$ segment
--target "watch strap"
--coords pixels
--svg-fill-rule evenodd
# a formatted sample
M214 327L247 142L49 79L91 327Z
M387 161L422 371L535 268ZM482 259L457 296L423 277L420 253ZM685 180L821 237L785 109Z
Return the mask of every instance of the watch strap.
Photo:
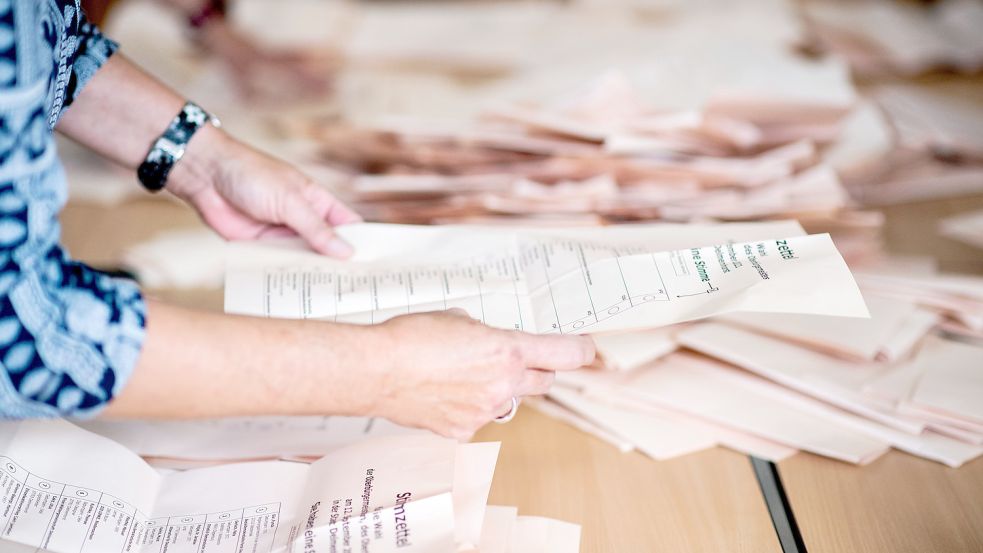
M187 102L165 131L153 144L144 161L138 168L137 172L138 178L145 188L153 192L157 192L165 187L168 176L173 167L183 156L188 143L197 130L214 119L199 106L191 102Z

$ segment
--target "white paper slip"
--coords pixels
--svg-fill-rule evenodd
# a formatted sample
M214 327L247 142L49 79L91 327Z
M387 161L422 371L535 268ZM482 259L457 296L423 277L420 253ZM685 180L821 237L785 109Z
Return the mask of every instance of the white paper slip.
M513 536L519 510L515 507L490 505L486 508L484 521L482 526L481 541L476 553L511 553Z
M539 411L543 414L573 427L583 432L607 443L624 453L634 450L634 445L629 441L606 430L579 414L549 399L537 397L530 397L523 400L523 404Z
M319 457L335 449L367 438L401 434L430 434L425 431L399 426L381 418L308 416L296 417L269 416L173 421L113 420L94 420L77 422L81 427L119 443L141 456L202 461L260 460L272 458L310 456Z
M455 540L459 546L477 545L481 541L483 524L486 514L486 508L500 447L499 442L479 442L460 445L457 449L454 466L453 497L455 520Z
M983 347L946 340L940 340L939 348L935 348L933 354L917 360L921 368L921 377L916 383L910 398L910 404L942 416L963 419L972 424L979 425L983 424Z
M467 225L440 225L436 226L363 223L346 225L335 228L339 235L356 247L351 262L378 263L384 266L417 262L464 262L479 257L492 257L509 251L520 235L571 239L618 248L647 248L651 251L685 248L694 245L761 240L782 236L805 236L805 232L800 224L792 219L746 223L679 224L675 223L629 224L587 228L571 227L562 228L514 227ZM332 264L332 260L311 251L300 239L277 239L279 240L233 242L228 245L226 263L228 271L260 270L271 267L317 267Z
M731 363L789 388L905 432L918 435L924 428L924 424L898 415L893 409L882 408L863 394L863 387L869 381L890 370L889 366L877 364L846 361L796 346L781 340L724 324L710 322L695 326L680 334L679 339L683 345L707 355Z
M795 236L707 246L698 242L684 249L652 250L641 231L633 233L631 227L619 227L617 233L526 231L513 234L468 228L438 228L427 231L431 250L399 252L364 262L341 262L319 257L312 263L271 266L256 270L230 270L226 279L226 311L239 314L370 324L408 313L460 308L490 326L539 333L593 333L647 329L728 312L739 311L805 313L858 317L869 315L848 268L827 235ZM401 230L372 227L376 239L398 244ZM380 251L378 244L370 243L365 249ZM364 245L350 239L357 251Z
M527 516L519 516L516 520L513 533L511 553L576 553L580 551L580 539L581 529L580 525L558 520L543 517Z
M675 335L679 327L667 327L650 330L612 334L601 334L594 337L597 353L605 368L620 371L629 371L675 351L679 347Z
M61 421L32 421L0 425L0 486L9 492L0 497L1 549L39 549L56 553L92 553L110 551L159 551L164 542L169 553L237 553L242 551L288 553L346 548L379 552L394 551L455 552L455 507L482 520L487 474L477 480L470 494L454 499L456 462L476 461L474 471L494 469L486 458L495 451L476 450L462 456L455 442L434 437L409 436L367 440L333 453L310 465L279 461L236 464L160 475L120 445ZM480 530L470 526L468 539L477 543ZM481 501L481 513L474 513L474 497ZM465 466L464 479L476 474Z
M667 417L660 417L652 413L609 404L587 396L572 390L557 386L548 393L550 398L594 422L603 428L629 441L641 452L657 460L664 460L713 447L718 444L715 436L695 426Z
M808 399L750 375L709 359L681 353L675 353L653 364L627 375L623 382L612 390L671 409L796 448L858 464L869 463L888 449L887 442L869 436L828 417L818 416L801 406L801 399Z
M860 432L874 439L883 441L900 450L945 464L952 467L957 467L983 454L983 448L928 430L915 435L892 428L867 418L836 408L832 405L752 377L746 376L745 385L766 396L784 402L790 402L803 412L824 421L841 425L853 431Z
M652 403L633 397L627 397L622 394L612 394L606 389L596 390L592 388L585 392L589 397L628 409L674 421L681 427L691 429L695 432L714 437L716 444L742 453L777 462L794 455L798 450L764 438L706 421L680 412L662 408Z
M796 315L761 313L743 313L723 316L723 320L764 333L790 339L824 351L870 360L880 357L891 359L908 352L904 348L905 339L897 347L900 351L894 351L894 338L903 332L907 320L915 316L916 306L912 303L880 297L874 294L866 294L865 299L871 315L870 319L833 317L813 315Z

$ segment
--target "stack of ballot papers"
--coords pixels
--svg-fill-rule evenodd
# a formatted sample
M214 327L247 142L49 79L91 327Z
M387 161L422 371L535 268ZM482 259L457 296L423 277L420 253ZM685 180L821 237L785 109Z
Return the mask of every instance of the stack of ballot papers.
M541 517L519 516L516 507L486 506L499 448L497 443L463 444L429 435L393 436L360 441L336 450L311 463L281 461L241 462L182 471L158 470L118 443L58 420L0 424L0 487L6 491L0 498L0 549L6 552L47 551L53 553L124 551L168 551L174 553L361 551L369 552L572 553L579 551L580 526Z
M963 89L909 85L883 85L873 89L872 98L882 111L891 130L890 146L885 152L858 168L840 173L853 198L865 205L887 205L938 198L969 196L983 191L983 108L979 101L967 95ZM880 138L867 136L867 144Z
M767 459L781 460L799 449L857 464L868 464L891 447L957 468L983 453L983 430L978 405L983 405L983 341L979 341L983 311L983 278L938 275L921 279L881 274L857 273L871 317L866 319L762 313L738 313L660 330L652 342L627 336L616 341L599 336L598 347L603 359L606 347L614 347L614 365L561 374L547 401L533 406L623 449L636 449L658 460L720 445Z
M972 73L983 69L983 38L978 31L983 25L983 5L974 0L945 0L923 4L886 0L810 0L802 3L811 33L812 45L831 52L847 60L856 72L866 75L896 74L911 75L941 69Z
M587 225L602 220L646 219L689 220L710 218L736 220L806 213L833 213L846 207L848 197L834 170L820 161L819 148L835 139L854 101L850 94L833 101L781 95L767 96L720 92L699 110L666 110L649 107L629 80L620 72L609 72L590 84L545 105L506 104L486 109L482 117L465 126L447 127L431 121L396 121L371 128L358 128L334 122L303 121L287 132L306 136L320 144L326 162L352 171L349 195L369 219L393 222L472 221L494 217L565 224L572 220Z

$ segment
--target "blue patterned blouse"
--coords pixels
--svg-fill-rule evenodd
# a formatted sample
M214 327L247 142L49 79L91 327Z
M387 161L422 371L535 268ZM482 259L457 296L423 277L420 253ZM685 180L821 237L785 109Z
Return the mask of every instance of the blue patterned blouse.
M84 19L78 0L0 0L0 418L15 418L94 415L122 388L137 360L144 335L145 307L136 283L115 279L69 259L59 244L58 214L66 198L65 178L51 130L85 84L117 48Z

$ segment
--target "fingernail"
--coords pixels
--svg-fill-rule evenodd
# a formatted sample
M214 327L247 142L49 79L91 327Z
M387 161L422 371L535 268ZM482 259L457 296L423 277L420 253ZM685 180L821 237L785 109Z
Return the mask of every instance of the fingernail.
M353 247L339 237L332 237L325 246L325 252L331 256L344 259L351 257L354 252Z

